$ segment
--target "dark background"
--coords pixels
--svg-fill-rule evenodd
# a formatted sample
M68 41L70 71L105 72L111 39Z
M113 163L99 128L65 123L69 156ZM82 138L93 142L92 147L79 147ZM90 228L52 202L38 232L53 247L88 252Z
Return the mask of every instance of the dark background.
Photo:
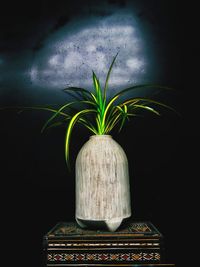
M142 11L138 16L142 16L156 30L155 34L159 37L165 71L163 77L163 82L170 86L176 88L176 92L168 97L168 101L180 112L181 116L170 113L166 113L160 118L149 117L143 118L126 125L120 134L113 133L113 137L121 144L125 151L129 160L133 210L133 219L138 220L151 221L164 235L168 262L177 262L177 266L184 266L191 258L185 254L190 246L185 244L187 239L192 242L191 233L194 229L196 215L193 211L195 203L194 185L198 176L196 169L198 162L197 146L199 137L197 126L199 120L197 116L198 104L198 52L197 9L192 1L185 3L181 1L134 1ZM74 171L68 172L64 158L64 142L65 128L58 128L40 135L41 126L46 118L44 114L31 112L19 115L12 111L0 111L0 166L2 206L1 211L2 233L6 238L5 252L9 253L6 259L9 267L20 262L19 266L41 266L42 258L42 237L48 231L59 221L74 221ZM58 27L66 23L70 16L75 16L81 12L83 6L90 5L91 1L50 1L4 2L0 9L0 54L11 55L26 48L34 40L33 36L39 30L39 26L53 19L57 20ZM26 97L8 88L0 88L1 106L24 103ZM86 130L77 128L74 132L71 149L71 161L73 166L78 151L89 136ZM108 1L110 5L125 5L127 1Z

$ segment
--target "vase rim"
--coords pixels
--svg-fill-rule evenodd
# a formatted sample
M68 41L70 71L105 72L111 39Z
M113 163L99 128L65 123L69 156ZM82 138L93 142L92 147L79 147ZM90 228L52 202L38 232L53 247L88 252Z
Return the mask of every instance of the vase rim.
M93 138L112 138L112 136L110 135L104 134L106 135L92 135L91 134L90 139Z

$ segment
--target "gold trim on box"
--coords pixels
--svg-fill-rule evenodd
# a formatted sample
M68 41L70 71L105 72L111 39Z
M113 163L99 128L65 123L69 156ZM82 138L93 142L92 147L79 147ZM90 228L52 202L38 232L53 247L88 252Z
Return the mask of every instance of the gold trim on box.
M127 247L128 246L159 246L159 243L49 243L49 247L83 247L87 246L85 247L95 246L93 247L102 246L108 247L123 246Z

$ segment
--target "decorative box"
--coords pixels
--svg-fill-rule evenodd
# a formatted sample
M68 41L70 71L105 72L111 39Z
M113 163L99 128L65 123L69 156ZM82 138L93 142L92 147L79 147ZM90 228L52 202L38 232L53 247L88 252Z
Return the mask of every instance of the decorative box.
M118 265L123 266L135 266L132 264L142 264L138 266L148 266L149 263L152 266L173 266L175 265L163 265L162 262L164 255L163 236L151 222L132 222L124 223L116 232L112 232L96 230L81 229L77 224L72 222L68 223L64 222L60 222L44 236L44 242L43 246L44 250L45 266L111 266L109 265L116 266Z

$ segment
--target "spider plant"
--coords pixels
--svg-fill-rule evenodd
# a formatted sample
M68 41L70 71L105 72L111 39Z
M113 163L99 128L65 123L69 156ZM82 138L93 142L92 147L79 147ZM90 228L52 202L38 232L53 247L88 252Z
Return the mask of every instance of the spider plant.
M69 168L69 147L73 128L76 124L80 124L88 129L92 134L99 135L108 135L117 126L120 132L126 121L133 117L138 116L140 110L145 110L154 114L160 116L160 112L157 110L158 106L171 109L173 109L165 104L149 98L143 97L128 97L122 100L122 96L126 95L130 91L142 88L151 88L168 89L170 88L157 85L143 84L145 85L135 85L124 89L110 97L109 98L107 93L109 80L112 69L118 54L116 54L108 70L104 86L102 87L99 80L94 72L92 72L93 86L93 92L84 88L74 87L69 87L62 90L67 93L73 96L75 100L62 105L59 109L47 108L42 108L54 113L46 122L42 128L42 131L47 128L60 125L61 124L67 124L65 140L65 153L66 161Z

